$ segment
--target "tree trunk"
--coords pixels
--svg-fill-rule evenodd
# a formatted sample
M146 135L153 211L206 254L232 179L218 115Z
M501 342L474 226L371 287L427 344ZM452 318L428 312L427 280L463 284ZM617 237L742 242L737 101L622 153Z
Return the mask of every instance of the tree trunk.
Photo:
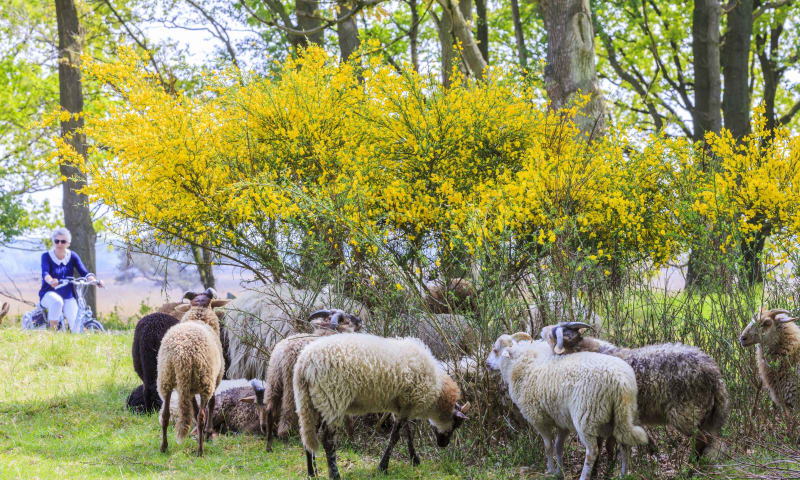
M473 35L469 22L471 20L472 0L438 0L444 9L443 17L450 16L451 35L451 39L456 39L461 43L462 53L462 58L468 69L470 74L479 79L482 79L487 66Z
M725 126L738 141L750 132L749 58L753 25L753 0L737 0L736 5L727 13L727 21L728 27L721 50L722 71L724 80L724 87L722 101L722 108Z
M419 53L418 49L419 27L419 16L417 0L409 0L408 4L411 10L411 25L408 32L409 38L409 45L412 65L415 72L419 72Z
M86 136L77 132L83 128L83 118L79 116L83 109L82 87L80 74L81 34L76 8L73 0L55 0L59 48L59 88L61 109L76 115L65 121L61 121L61 136L84 160L87 153ZM78 254L89 271L95 273L96 265L95 249L96 235L93 225L87 197L77 192L86 186L86 176L77 165L69 161L61 161L60 172L65 179L62 184L63 192L62 205L65 225L72 234L71 248ZM86 298L87 305L97 314L95 287L89 287Z
M454 46L454 41L452 35L452 21L447 9L444 8L440 19L434 16L437 26L437 30L441 51L442 77L442 83L445 88L450 87L452 72L454 65L458 58ZM461 66L461 61L458 65Z
M778 126L778 114L776 108L776 98L777 90L781 80L782 75L782 71L778 69L779 41L783 31L783 22L772 24L767 30L769 36L767 37L767 33L756 35L757 54L763 77L763 99L767 131L772 132L773 129Z
M310 31L321 26L322 22L318 12L318 0L295 0L296 8L295 10L299 29L305 31ZM320 30L306 35L306 41L319 46L323 46L324 40L324 30ZM307 42L304 46L308 46Z
M215 288L215 279L213 271L213 262L212 253L208 248L192 244L191 248L200 279L204 289L211 288Z
M337 34L342 60L347 61L353 52L359 48L360 44L360 40L358 34L358 28L354 16L350 16L348 19L339 22L337 26ZM339 2L337 12L337 20L351 13L352 9L347 2Z
M477 19L477 26L476 24L478 46L485 62L489 63L489 45L488 34L487 11L487 0L475 0Z
M589 138L605 132L605 109L603 97L597 87L597 82L594 51L594 38L589 0L540 0L540 5L548 37L547 46L547 57L544 78L552 109L557 110L570 106L578 94L588 94L591 98L576 118L575 121L581 132Z
M527 69L527 50L525 46L524 33L521 21L518 0L511 0L512 21L514 30L518 56L520 65L523 69Z

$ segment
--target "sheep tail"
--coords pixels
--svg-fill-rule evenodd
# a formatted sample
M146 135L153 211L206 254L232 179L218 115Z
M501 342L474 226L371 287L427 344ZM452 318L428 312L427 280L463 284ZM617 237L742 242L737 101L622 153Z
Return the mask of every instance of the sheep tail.
M724 380L720 377L714 393L714 404L708 415L702 423L701 428L709 437L707 446L702 454L712 459L717 458L722 452L722 446L718 438L721 434L722 429L729 415L729 401L727 389Z
M188 379L182 379L179 375L177 389L179 393L178 406L178 412L175 425L176 437L176 441L179 445L188 434L192 423L193 415L193 409L192 404L195 400L195 396L190 394L190 390L189 385L182 385L183 382L188 382Z
M648 439L647 432L640 426L634 424L637 418L637 407L636 390L622 389L619 394L614 404L614 423L613 436L619 443L630 446L647 443Z
M300 433L303 444L306 450L313 453L319 449L319 440L317 434L317 427L319 423L319 415L313 405L309 390L309 384L302 374L302 370L296 368L293 380L294 393Z

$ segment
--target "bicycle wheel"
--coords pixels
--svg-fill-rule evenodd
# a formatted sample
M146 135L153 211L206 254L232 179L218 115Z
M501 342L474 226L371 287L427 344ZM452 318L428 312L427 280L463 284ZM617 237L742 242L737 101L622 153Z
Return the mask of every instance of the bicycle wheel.
M105 331L103 326L96 320L92 319L92 320L87 321L83 326L84 331L88 331L103 332Z

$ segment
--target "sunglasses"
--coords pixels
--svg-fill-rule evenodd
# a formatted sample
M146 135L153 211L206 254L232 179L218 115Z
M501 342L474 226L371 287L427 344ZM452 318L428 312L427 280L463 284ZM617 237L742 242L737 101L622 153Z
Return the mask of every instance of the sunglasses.
M69 243L68 240L64 240L56 239L54 241L55 244L65 244Z

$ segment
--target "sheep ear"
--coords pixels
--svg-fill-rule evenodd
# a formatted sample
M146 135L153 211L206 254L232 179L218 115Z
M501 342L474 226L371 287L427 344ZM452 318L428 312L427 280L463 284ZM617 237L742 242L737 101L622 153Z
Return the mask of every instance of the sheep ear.
M224 306L230 302L230 300L228 299L215 299L210 302L210 307L212 308L216 308Z
M250 404L256 403L256 399L255 395L251 395L253 396L244 397L239 399L240 402L245 403L252 403Z
M182 312L180 313L185 313L191 308L190 304L183 303L185 304L180 304L174 307L175 311Z
M524 332L518 332L514 334L511 337L514 342L528 341L532 341L533 339L528 333Z

